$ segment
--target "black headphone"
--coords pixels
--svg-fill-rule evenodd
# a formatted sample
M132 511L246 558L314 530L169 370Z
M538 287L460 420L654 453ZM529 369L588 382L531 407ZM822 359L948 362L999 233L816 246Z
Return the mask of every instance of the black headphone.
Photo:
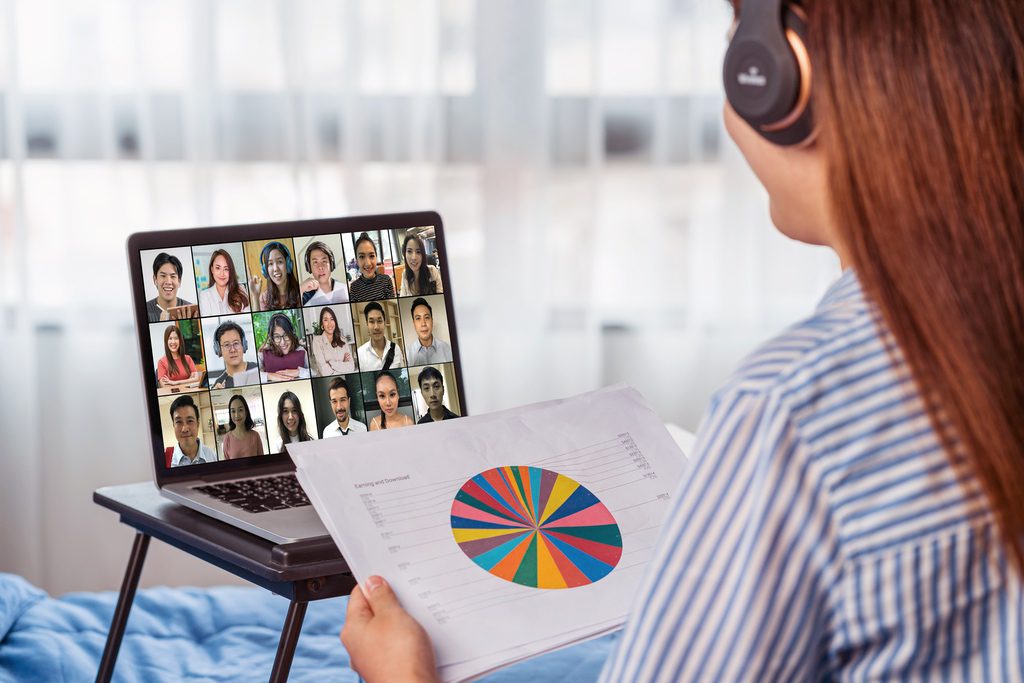
M811 139L815 131L810 102L812 73L807 44L807 16L800 6L786 0L744 0L735 32L732 37L724 60L723 79L727 98L736 113L768 141L781 145L797 145Z
M335 258L331 249L323 242L319 241L315 241L308 246L306 250L304 260L306 269L308 274L311 274L311 252L314 250L320 250L326 254L329 258L330 266L332 273L335 269Z
M236 323L232 321L227 321L218 326L214 334L214 347L215 353L218 357L222 357L222 351L220 341L223 334L230 330L234 330L239 334L244 354L248 349L248 345L244 330Z

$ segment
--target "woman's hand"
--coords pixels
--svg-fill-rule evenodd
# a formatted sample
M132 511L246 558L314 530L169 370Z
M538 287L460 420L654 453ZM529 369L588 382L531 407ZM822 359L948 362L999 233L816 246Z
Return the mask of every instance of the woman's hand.
M432 683L439 682L431 643L425 631L400 605L390 586L380 576L371 576L362 587L354 588L349 599L345 623L340 635L342 642L349 654L351 666L367 683L387 682L408 683Z
M297 369L285 369L267 373L268 381L287 381L295 379L300 376L301 372Z
M262 281L259 277L254 275L250 279L250 290L251 298L250 302L252 311L258 311L260 307L259 304L259 300L262 288L261 285Z

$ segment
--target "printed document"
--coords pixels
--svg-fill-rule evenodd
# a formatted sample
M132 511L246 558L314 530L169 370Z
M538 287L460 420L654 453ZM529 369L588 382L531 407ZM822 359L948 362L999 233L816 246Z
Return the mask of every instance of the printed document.
M359 582L376 573L388 579L402 604L430 635L441 677L446 681L468 680L509 664L615 630L624 624L686 462L683 454L667 428L635 389L620 386L501 412L375 433L289 445L299 480Z

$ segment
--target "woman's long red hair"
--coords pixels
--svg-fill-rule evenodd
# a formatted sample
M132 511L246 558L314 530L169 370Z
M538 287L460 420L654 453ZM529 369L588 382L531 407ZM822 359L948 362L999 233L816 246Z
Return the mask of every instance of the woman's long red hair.
M834 217L846 250L868 296L877 305L909 365L949 456L961 448L974 475L980 480L995 513L1007 552L1024 571L1024 20L1018 0L811 0L805 4L809 17L809 48L815 72L814 105L827 162Z

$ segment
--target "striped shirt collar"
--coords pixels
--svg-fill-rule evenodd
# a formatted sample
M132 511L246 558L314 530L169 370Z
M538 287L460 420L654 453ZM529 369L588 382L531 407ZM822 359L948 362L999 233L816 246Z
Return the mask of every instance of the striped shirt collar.
M855 270L851 266L843 271L840 277L831 285L818 305L817 310L822 310L840 305L863 301L863 292Z

